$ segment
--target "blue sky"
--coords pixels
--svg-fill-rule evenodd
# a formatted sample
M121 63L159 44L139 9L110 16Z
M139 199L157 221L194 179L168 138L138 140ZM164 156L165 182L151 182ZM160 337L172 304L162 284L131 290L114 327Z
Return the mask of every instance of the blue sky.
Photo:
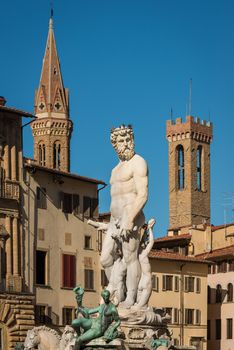
M211 148L211 175L212 181L211 192L212 198L211 203L212 223L219 224L224 223L224 209L226 208L226 221L233 221L230 198L234 190L233 178L234 170L233 151L234 107L234 2L229 0L67 0L54 1L54 29L65 87L70 89L70 112L74 125L71 147L71 171L108 182L110 173L117 160L109 141L109 131L112 126L117 126L121 123L132 123L135 133L136 151L147 160L150 172L149 183L149 200L145 209L147 220L152 216L157 218L156 235L164 235L168 226L168 171L167 142L165 136L165 123L170 117L170 109L173 108L174 117L185 117L189 91L189 78L193 79L192 114L206 120L210 118L214 125L214 138ZM47 34L50 9L50 1L12 0L14 1L1 1L1 15L0 94L6 97L8 105L33 112L34 90L38 87ZM24 132L24 147L26 156L33 156L33 145L30 126ZM100 194L100 211L109 211L109 187Z

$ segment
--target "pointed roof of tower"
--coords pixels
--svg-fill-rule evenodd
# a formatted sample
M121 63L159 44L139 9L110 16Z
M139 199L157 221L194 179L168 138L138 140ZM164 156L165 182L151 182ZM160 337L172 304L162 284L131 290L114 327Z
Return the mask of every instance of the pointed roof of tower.
M45 52L43 62L39 86L35 93L35 113L39 118L42 117L69 118L69 112L68 89L64 88L60 66L59 59L56 48L53 26L53 19L51 15L49 22L49 28Z

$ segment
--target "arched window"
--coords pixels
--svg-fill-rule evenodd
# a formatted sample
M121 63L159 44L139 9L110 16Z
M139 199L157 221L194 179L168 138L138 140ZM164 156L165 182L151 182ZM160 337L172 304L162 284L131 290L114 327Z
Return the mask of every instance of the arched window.
M232 302L233 300L233 284L231 283L229 283L227 287L227 302Z
M216 287L216 303L221 303L222 301L222 288L220 284L219 283Z
M45 166L46 164L46 153L45 144L41 143L40 145L39 143L39 163L41 166Z
M200 191L202 190L202 146L198 146L197 150L196 159L197 167L196 165L197 171L197 190Z
M60 170L58 169L60 169L61 157L61 147L60 143L56 141L53 146L53 168Z
M211 302L211 288L212 287L208 286L207 293L207 301L209 305Z
M184 189L184 150L182 145L180 145L177 147L177 151L178 171L178 188L179 190Z

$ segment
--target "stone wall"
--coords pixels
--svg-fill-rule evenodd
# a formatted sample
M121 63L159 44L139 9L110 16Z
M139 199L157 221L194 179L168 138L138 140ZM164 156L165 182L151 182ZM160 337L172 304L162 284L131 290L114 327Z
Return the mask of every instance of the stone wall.
M4 349L14 349L16 344L17 343L24 342L26 335L27 331L33 327L35 323L34 318L34 297L29 295L9 294L0 294L0 322L5 326L4 330L6 334L4 336L4 340L6 344L4 344Z

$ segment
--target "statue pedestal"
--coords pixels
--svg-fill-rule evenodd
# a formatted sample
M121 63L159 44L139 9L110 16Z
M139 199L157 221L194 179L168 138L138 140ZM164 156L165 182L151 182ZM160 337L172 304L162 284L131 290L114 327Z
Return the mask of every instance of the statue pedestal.
M99 338L95 339L86 344L82 349L87 350L109 350L120 350L125 349L122 339L115 339L112 341L108 343L106 343L102 338Z

